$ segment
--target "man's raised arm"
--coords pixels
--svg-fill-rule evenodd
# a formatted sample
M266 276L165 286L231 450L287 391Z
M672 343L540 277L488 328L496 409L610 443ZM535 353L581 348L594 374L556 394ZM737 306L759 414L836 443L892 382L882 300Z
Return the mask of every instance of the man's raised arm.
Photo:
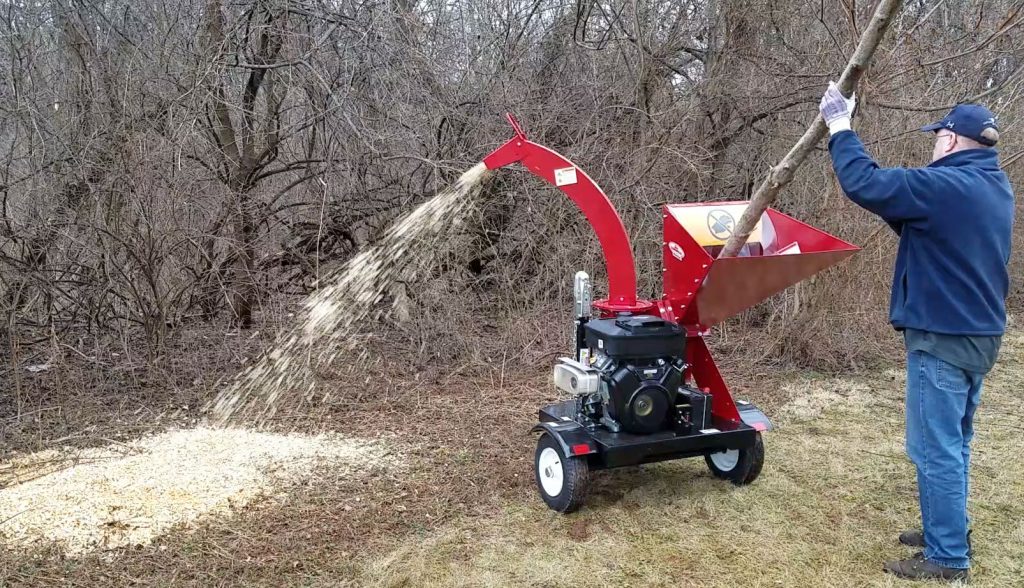
M856 98L844 98L834 84L830 85L821 101L820 110L830 130L829 148L835 173L846 196L860 206L878 215L900 233L902 222L922 220L927 217L927 208L924 199L927 195L927 170L899 168L882 168L869 156L857 134L851 130L851 118Z

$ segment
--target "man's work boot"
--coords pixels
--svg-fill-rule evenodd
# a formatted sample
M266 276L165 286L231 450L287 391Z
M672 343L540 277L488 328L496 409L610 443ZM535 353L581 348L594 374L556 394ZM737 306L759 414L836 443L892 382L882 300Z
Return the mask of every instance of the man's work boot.
M917 548L924 549L926 546L923 532L919 530L907 530L899 534L899 542L904 545ZM973 551L971 539L972 530L968 530L967 537L968 552L966 557L971 558L973 557Z
M926 546L923 532L919 530L908 530L901 533L900 534L898 539L901 544L912 547L921 548L923 549Z
M912 580L925 580L936 579L948 581L969 581L969 569L947 568L925 559L922 552L913 557L905 560L889 561L884 564L883 569L886 573L890 573L902 578Z

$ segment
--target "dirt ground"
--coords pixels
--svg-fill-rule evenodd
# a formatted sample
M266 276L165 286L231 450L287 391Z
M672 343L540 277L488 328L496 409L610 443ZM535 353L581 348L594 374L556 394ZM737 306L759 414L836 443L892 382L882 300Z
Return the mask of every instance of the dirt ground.
M71 558L53 544L26 551L8 547L0 551L0 586L587 586L904 586L880 572L881 560L910 554L894 540L899 530L917 525L914 476L903 451L902 373L895 367L854 378L802 373L769 380L762 374L726 374L737 395L763 404L779 428L766 436L766 466L759 480L741 489L712 478L701 460L687 460L594 474L591 495L584 509L567 517L548 510L537 496L532 477L533 437L527 433L538 405L552 397L546 366L535 370L493 369L473 365L423 371L411 380L399 374L377 374L379 390L371 395L342 390L315 412L316 426L366 438L383 437L401 454L407 468L356 478L322 467L263 502L257 500L234 513L170 531L145 547L125 547ZM972 498L976 558L972 576L974 586L1019 586L1024 569L1024 463L1019 458L1020 389L1024 388L1024 332L1008 334L999 364L988 380L977 422Z

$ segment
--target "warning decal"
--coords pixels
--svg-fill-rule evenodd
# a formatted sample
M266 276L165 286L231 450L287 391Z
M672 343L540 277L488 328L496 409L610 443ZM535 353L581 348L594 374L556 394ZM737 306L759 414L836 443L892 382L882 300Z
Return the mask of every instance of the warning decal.
M573 166L568 168L556 169L554 173L556 186L572 185L577 183L577 169Z

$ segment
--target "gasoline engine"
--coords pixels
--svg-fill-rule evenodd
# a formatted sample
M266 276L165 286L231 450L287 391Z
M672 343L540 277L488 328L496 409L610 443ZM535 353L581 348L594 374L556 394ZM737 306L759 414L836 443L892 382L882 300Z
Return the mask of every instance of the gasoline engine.
M613 318L593 319L590 315L591 300L589 278L585 272L577 272L575 280L576 308L575 333L576 359L562 358L554 369L554 381L557 387L577 397L577 420L592 428L601 426L615 433L647 434L667 430L685 434L694 429L704 428L709 416L709 396L682 384L687 365L684 359L686 339L684 330L678 324L654 316L623 313Z

